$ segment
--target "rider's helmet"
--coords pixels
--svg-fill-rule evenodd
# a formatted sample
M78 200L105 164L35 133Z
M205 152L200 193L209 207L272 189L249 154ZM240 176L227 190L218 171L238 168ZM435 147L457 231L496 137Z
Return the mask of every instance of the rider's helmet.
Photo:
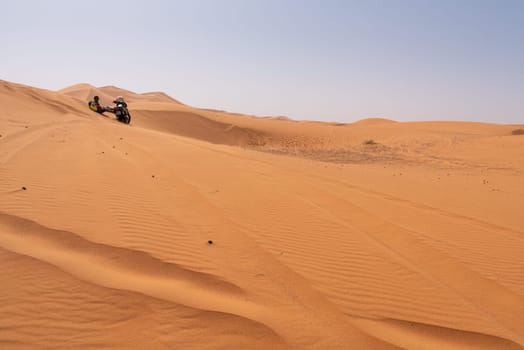
M115 102L120 103L124 102L124 98L122 96L118 96L115 100Z
M99 96L94 96L94 100L97 101L99 100Z

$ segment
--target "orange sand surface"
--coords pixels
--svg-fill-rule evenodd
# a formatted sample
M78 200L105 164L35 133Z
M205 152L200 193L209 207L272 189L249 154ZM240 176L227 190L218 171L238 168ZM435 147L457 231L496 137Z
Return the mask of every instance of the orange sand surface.
M0 349L48 348L209 349L524 349L524 135L516 131L524 126L460 122L398 122L375 118L348 124L289 120L285 117L265 118L191 107L159 92L138 94L112 86L99 88L82 83L56 92L0 80L0 338ZM85 103L96 93L106 105L118 94L127 98L133 122L129 126L90 111Z

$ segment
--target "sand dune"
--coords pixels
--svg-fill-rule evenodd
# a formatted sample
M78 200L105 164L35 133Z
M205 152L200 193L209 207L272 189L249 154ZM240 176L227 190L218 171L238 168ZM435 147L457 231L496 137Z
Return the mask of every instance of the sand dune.
M88 84L79 84L57 91L64 95L68 95L79 99L85 102L89 101L96 95L100 97L100 103L103 105L110 105L117 95L108 94L99 88Z
M449 122L402 123L372 119L350 124L307 122L256 117L194 108L158 93L138 94L113 87L96 88L84 83L56 92L0 81L0 162L0 348L12 349L38 347L86 348L315 349L524 349L524 180L524 136L512 132L524 126ZM133 121L130 127L89 111L84 103L94 93L109 99L128 93Z
M111 103L117 96L122 96L129 102L138 102L142 101L151 102L168 103L181 104L180 102L162 92L149 92L140 94L124 89L112 86L96 87L89 84L81 83L83 84L78 84L59 90L59 93L75 97L88 102L93 96L98 95L103 102L107 100L107 104Z
M356 124L365 125L374 125L378 124L397 123L393 120L382 118L367 118L355 122L351 124L358 125Z

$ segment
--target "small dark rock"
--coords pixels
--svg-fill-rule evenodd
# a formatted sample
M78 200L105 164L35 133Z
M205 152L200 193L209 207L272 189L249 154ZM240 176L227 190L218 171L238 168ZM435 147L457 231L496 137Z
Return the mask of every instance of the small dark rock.
M150 176L153 178L155 178L155 175Z
M208 244L211 245L213 244L213 241L212 240L208 240Z
M24 186L23 188L22 186L22 190L26 190L28 189Z

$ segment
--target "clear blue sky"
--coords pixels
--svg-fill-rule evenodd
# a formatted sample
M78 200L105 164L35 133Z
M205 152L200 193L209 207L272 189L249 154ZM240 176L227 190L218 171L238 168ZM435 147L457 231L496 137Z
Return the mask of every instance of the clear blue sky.
M97 86L113 85L139 92L162 91L190 105L261 115L286 115L292 118L351 122L366 117L381 117L399 120L471 120L504 123L524 123L524 0L361 0L186 0L99 1L47 0L0 0L1 10L0 33L0 79L51 89L59 89L83 81Z

